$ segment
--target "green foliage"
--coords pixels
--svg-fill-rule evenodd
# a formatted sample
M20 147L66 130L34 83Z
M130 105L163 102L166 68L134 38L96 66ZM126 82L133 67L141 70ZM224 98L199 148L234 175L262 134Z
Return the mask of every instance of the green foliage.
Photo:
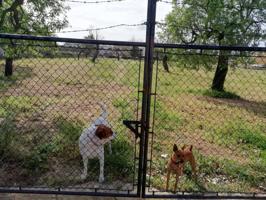
M58 130L58 132L54 137L53 142L55 146L55 150L56 154L67 159L74 159L78 157L79 156L78 145L78 139L82 131L83 127L83 123L79 121L73 121L66 118L62 116L59 116L55 121L56 126Z
M39 145L35 148L32 150L30 154L24 157L23 162L23 166L28 170L33 171L31 172L41 173L49 169L48 160L48 159L51 154L51 153L55 152L55 150L56 146L54 144L50 143L45 143Z
M67 119L63 117L58 117L56 121L57 127L59 131L60 132L58 133L63 135L65 140L72 141L77 141L82 130L82 126L83 126L82 122L78 121L72 121Z
M82 123L79 121L72 121L64 117L60 116L55 121L58 131L56 135L54 136L50 142L38 144L28 155L24 157L23 166L28 170L33 171L37 173L42 173L49 169L49 158L53 158L59 156L64 159L69 160L75 159L79 156L78 147L78 138L81 133L82 129Z
M63 1L59 0L48 0L44 1L40 0L30 0L22 2L19 0L5 0L3 4L0 8L0 26L1 32L16 33L26 33L46 35L54 32L61 29L67 25L66 14L65 12L68 8L65 6ZM17 15L18 19L14 16Z
M29 34L34 35L36 34L41 35L51 35L55 33L55 31L60 30L67 26L68 22L66 16L66 11L69 8L65 6L64 1L60 0L48 0L44 1L40 0L29 0L25 1L17 0L5 0L0 8L0 32L5 33ZM7 58L19 58L23 54L28 54L32 55L36 52L31 48L27 45L33 42L24 42L24 44L18 47L14 45L5 45L1 47L4 49L6 59ZM10 43L10 40L0 40L3 42Z
M160 35L162 39L173 42L192 43L213 43L221 45L223 44L232 45L257 45L261 39L265 39L265 33L263 33L266 17L265 12L266 2L263 0L250 1L234 0L215 0L211 1L207 0L184 0L181 4L175 5L172 11L166 16L166 22L167 26L163 28Z
M106 157L106 164L108 172L108 174L112 174L110 175L115 177L113 178L114 180L116 176L124 179L127 179L129 182L132 177L134 169L134 149L132 145L124 135L120 134L119 134L116 139L112 141L112 154L109 154L109 149L107 149L108 145L106 145L106 151L105 149Z
M0 157L3 159L7 157L11 157L14 151L13 146L14 143L17 138L16 137L15 123L13 121L13 117L9 116L11 117L7 117L1 122L0 123Z
M249 1L235 0L185 0L178 4L174 3L173 10L166 16L166 26L162 26L159 36L162 40L169 43L174 42L188 44L194 44L192 43L203 44L230 45L257 46L266 39L265 29L266 17L265 13L266 1L264 0ZM213 80L212 89L220 91L224 91L224 84L229 64L228 63L229 59L235 60L231 64L238 63L242 61L234 58L233 57L234 52L230 52L220 51L218 59L217 72ZM178 60L180 66L196 68L203 66L210 70L215 62L213 58L207 61L203 55L198 59L192 56L190 60L182 59ZM250 63L249 59L242 59L243 63ZM198 53L197 51L191 50L192 53Z

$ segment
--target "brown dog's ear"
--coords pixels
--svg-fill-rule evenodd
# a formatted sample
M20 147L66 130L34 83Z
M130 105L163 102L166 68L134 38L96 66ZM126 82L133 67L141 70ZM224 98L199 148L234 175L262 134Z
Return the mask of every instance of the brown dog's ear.
M173 145L173 150L174 152L178 150L178 148L176 144Z
M190 151L192 151L193 147L193 145L190 146Z

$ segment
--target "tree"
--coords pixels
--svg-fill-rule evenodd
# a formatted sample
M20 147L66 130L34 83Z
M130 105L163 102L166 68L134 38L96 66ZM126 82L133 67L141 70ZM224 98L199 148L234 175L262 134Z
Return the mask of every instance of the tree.
M65 27L68 23L66 18L65 13L68 8L64 4L64 0L26 0L28 1L20 0L4 0L0 6L0 32L5 33L29 34L34 35L43 35L48 36ZM9 49L5 54L6 59L5 72L5 76L11 76L13 71L13 61L16 50Z
M265 39L266 17L266 0L184 0L180 3L173 2L173 9L166 17L166 27L163 28L160 34L161 38L169 42L175 42L189 44L197 43L204 44L229 45L257 46ZM228 70L228 67L230 52L220 51L219 54L216 70L212 84L212 89L220 91L224 91L224 84Z
M86 46L87 50L89 50L88 54L93 54L92 59L91 59L93 63L95 63L97 58L98 58L99 52L99 45L97 44L98 45L93 45L87 44ZM103 39L102 35L101 37L100 35L96 30L94 34L94 31L89 31L89 32L88 36L85 36L84 39L95 40Z

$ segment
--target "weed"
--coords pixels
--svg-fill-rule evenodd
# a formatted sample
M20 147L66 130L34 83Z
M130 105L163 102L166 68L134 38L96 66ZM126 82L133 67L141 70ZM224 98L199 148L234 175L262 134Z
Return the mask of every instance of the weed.
M82 131L83 127L83 123L80 121L71 121L66 118L65 119L62 115L55 120L55 123L58 130L58 132L55 136L54 138L55 148L56 153L62 157L66 159L73 159L77 158L78 155L79 157L78 144L78 139Z
M36 173L42 173L48 170L49 169L48 160L50 154L54 152L56 148L54 144L52 143L45 143L39 145L31 151L31 153L25 157L23 161L23 165L26 169Z
M14 151L15 150L13 147L16 140L16 134L15 125L13 117L10 116L10 117L5 118L3 122L0 125L0 156L2 159L5 158L9 158L13 157Z
M17 113L28 112L33 109L33 105L36 100L36 98L32 98L25 96L9 96L11 97L4 98L2 101L2 105L6 111L8 110L14 113Z
M134 151L133 147L124 135L119 134L116 139L112 142L112 147L113 151L112 154L108 154L108 151L106 148L105 152L108 155L104 156L106 157L107 174L109 174L109 176L113 176L112 180L116 178L114 177L119 177L123 179L125 179L129 181L133 178L134 164Z

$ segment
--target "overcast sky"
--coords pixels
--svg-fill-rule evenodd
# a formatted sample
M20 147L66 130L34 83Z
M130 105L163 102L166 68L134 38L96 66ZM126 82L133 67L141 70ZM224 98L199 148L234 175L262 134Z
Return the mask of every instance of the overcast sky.
M87 4L73 3L69 2L68 4L70 8L68 12L68 18L70 26L64 30L77 30L91 28L97 28L120 24L138 24L146 21L147 15L147 0L125 0L127 1L109 3L99 4ZM145 30L146 26L142 26L138 27L120 27L107 30L102 30L97 32L106 40L131 40L134 38L135 41L145 41ZM157 2L157 21L163 20L166 14L170 12L171 8L171 4L161 3L163 2ZM56 35L62 37L85 38L83 37L89 34L85 32L80 32L76 33L61 33Z

